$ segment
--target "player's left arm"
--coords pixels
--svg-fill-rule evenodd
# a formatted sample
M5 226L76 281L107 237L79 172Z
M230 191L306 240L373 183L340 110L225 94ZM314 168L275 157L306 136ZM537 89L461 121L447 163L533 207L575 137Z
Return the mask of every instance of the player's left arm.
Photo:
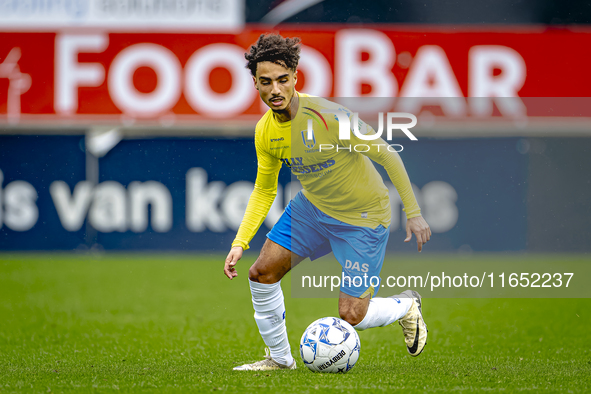
M410 242L413 233L416 235L418 250L421 253L423 244L430 240L431 232L429 225L421 215L421 211L413 191L409 177L399 154L388 149L388 144L381 138L373 140L369 144L365 141L360 139L351 132L351 137L350 144L365 144L370 146L370 150L362 153L385 168L391 181L396 188L402 200L407 218L406 227L406 237L405 242ZM375 133L372 128L368 131Z

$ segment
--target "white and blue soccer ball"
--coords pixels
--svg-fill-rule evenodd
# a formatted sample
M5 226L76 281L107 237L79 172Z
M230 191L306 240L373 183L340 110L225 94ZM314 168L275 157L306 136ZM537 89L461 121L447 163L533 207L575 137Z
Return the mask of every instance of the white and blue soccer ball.
M308 368L315 372L337 373L351 370L359 358L360 350L360 340L356 331L350 324L343 320L332 317L326 317L317 320L310 324L303 334L300 343L300 354L303 361Z

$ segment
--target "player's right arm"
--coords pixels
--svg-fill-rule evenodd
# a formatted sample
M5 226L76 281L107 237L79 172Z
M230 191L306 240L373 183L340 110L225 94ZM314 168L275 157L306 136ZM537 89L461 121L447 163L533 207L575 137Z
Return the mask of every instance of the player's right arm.
M232 245L232 247L225 261L224 273L230 280L237 276L235 268L236 263L242 256L243 251L249 248L249 243L252 239L265 219L277 194L278 176L281 166L281 161L268 152L262 139L262 133L257 130L255 137L255 145L258 163L256 180L253 192L250 197L245 214Z

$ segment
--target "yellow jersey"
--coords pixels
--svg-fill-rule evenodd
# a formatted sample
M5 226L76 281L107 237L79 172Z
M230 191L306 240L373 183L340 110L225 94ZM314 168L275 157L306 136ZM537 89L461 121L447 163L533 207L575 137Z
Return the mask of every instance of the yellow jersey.
M387 188L371 160L382 164L401 197L407 218L417 217L421 215L410 181L399 155L381 138L369 141L362 140L351 131L349 139L340 139L338 118L330 111L339 111L350 114L349 110L329 100L296 92L299 97L299 106L295 117L290 121L281 123L276 120L270 108L257 124L255 132L255 145L258 163L257 176L254 190L249 200L244 217L232 246L240 246L245 250L267 215L277 193L278 177L282 164L286 164L301 183L305 197L321 211L338 220L353 225L375 228L380 225L386 227L390 225L391 210ZM371 126L358 122L363 135L376 134Z

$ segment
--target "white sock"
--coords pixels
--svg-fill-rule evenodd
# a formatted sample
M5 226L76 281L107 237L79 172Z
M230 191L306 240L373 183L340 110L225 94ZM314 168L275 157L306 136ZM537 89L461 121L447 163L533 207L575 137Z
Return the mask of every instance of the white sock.
M271 357L277 362L284 365L290 365L294 362L291 352L286 330L284 298L282 290L279 282L272 284L266 284L255 282L249 280L252 297L253 306L255 311L254 317L259 329L259 331L265 343L269 347Z
M386 326L393 323L404 316L408 311L412 305L413 299L408 297L398 298L393 297L383 298L374 298L370 300L368 310L363 320L358 324L353 327L357 330L362 331L369 328Z

